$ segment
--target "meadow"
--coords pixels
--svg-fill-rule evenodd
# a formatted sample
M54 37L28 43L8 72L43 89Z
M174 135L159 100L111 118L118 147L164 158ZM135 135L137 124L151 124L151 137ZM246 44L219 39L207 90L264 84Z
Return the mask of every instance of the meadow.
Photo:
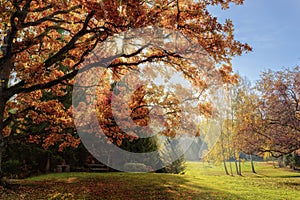
M0 199L111 199L115 200L140 199L151 199L155 200L160 199L202 199L255 200L265 199L268 200L296 200L300 199L300 172L283 169L274 168L271 163L259 162L255 163L257 174L251 174L250 163L242 163L243 175L226 176L222 167L199 162L186 162L187 168L185 174L181 175L152 173L121 173L117 172L109 173L87 173L83 172L77 173L54 173L33 177L23 180L13 180L21 185L14 191L2 188L0 195Z

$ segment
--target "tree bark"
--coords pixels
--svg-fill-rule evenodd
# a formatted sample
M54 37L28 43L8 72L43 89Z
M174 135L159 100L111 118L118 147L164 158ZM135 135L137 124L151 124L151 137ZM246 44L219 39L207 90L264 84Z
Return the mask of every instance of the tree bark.
M251 168L253 173L256 173L253 161L252 155L250 154Z
M7 101L4 94L5 83L6 82L2 80L4 79L0 79L1 80L0 87L0 185L6 185L6 181L3 178L4 175L2 169L3 154L4 154L6 146L6 143L3 132L4 130L4 114L5 106Z
M223 161L224 168L226 175L230 175L229 174L226 163L225 158Z
M4 131L3 133L4 127L4 114L6 102L8 101L8 98L6 94L6 90L8 85L9 75L10 72L8 68L7 70L6 67L9 68L12 62L10 61L9 61L5 63L6 65L1 66L0 75L0 177L2 177L2 159L6 144L5 145Z
M274 159L272 159L273 167L276 168L275 162Z
M233 175L232 164L233 163L229 162L230 166L230 171L232 177Z
M239 175L242 176L241 162L241 159L238 160L239 166Z
M237 160L236 158L235 161L236 174L239 175L239 170Z
M3 121L4 115L3 117L4 113L4 102L3 102L1 97L0 98L0 177L1 179L3 175L2 170L2 159L5 146L5 144L3 134ZM1 92L0 95L1 96Z
M51 161L50 157L50 153L48 153L47 156L47 160L45 170L46 174L47 173L50 171Z
M4 43L1 48L2 53L3 51L3 56L0 60L0 178L4 177L3 176L2 169L2 160L6 145L4 136L3 132L4 128L4 113L6 104L9 99L9 97L7 93L8 84L11 71L13 67L13 61L14 57L11 51L12 51L12 40L15 36L17 32L16 27L14 26L10 29L12 30L7 31L7 35L3 38Z
M223 162L224 168L226 175L229 175L228 169L227 168L226 161L224 153L224 149L223 144L222 142L222 152Z
M282 156L278 158L278 164L279 168L283 168L284 167L283 156Z
M4 128L4 113L6 101L3 97L2 88L2 86L0 86L0 180L3 176L2 167L2 161L3 155L5 151L6 146L6 142L3 134Z

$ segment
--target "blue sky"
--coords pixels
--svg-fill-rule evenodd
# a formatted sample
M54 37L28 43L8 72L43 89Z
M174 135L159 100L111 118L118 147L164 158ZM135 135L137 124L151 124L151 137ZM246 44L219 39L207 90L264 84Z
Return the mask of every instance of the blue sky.
M253 47L253 52L248 53L233 59L233 66L234 70L239 72L242 76L247 76L252 81L258 80L260 72L269 69L278 70L284 67L294 67L300 64L300 0L245 0L244 4L239 6L231 5L230 9L224 11L218 8L211 9L212 13L219 18L220 21L224 21L227 18L231 18L235 26L235 33L236 39L242 42L246 42Z

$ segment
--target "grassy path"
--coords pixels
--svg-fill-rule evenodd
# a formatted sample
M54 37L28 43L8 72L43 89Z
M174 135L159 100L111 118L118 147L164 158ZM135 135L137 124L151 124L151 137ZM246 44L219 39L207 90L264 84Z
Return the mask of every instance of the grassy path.
M300 200L300 173L281 169L274 169L272 166L265 163L256 163L257 170L257 174L250 173L250 167L248 163L242 165L244 173L242 177L238 176L225 176L222 168L218 166L211 166L196 162L187 163L187 172L183 175L160 174L150 173L72 173L50 174L34 177L24 180L20 180L21 185L18 191L12 191L0 190L0 199L101 199L116 199L120 200L135 199L151 199L155 200L160 199L226 199L231 200L235 199L242 200L246 200L250 199L257 200L264 199L269 200Z

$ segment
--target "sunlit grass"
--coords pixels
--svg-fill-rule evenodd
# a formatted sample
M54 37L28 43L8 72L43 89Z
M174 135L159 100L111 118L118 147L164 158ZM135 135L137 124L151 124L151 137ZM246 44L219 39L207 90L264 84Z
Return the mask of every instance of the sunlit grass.
M242 163L243 176L235 175L234 164L232 164L234 172L234 176L225 176L222 166L214 166L206 164L201 166L199 163L189 163L189 169L186 175L191 181L197 182L201 181L201 185L209 188L213 191L218 189L222 195L228 193L237 199L300 199L300 173L284 169L275 169L271 164L261 163L255 163L257 174L252 173L249 163ZM227 199L226 194L223 198Z

